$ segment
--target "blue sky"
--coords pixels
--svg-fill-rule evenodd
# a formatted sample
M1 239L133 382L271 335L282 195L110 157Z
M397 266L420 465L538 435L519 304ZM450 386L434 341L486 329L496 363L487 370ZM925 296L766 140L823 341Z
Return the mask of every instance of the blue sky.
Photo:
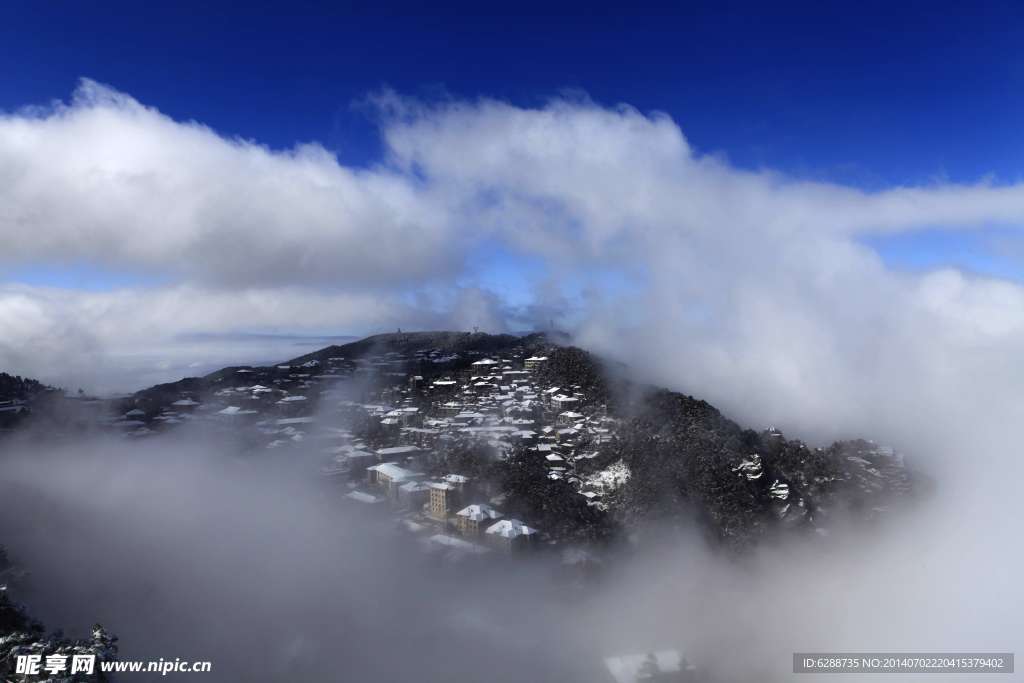
M684 3L623 7L541 3L518 5L515 12L483 13L478 3L448 4L281 3L50 3L10 2L0 9L0 108L8 111L67 97L81 76L105 83L178 120L198 120L220 132L284 149L308 140L321 143L347 165L371 165L381 160L378 131L361 101L384 87L425 99L492 97L530 107L567 91L584 93L602 106L625 102L644 112L667 111L699 152L721 155L739 168L776 170L800 178L838 182L866 189L945 182L1019 182L1024 151L1024 5L1010 2L930 3ZM894 266L916 269L953 265L977 272L1020 279L1014 235L995 230L966 235L935 230L865 241ZM99 290L147 282L145 274L108 271L99 265L44 263L0 270L4 280ZM535 263L496 256L480 277L484 285L516 288L515 273L535 269Z
M481 14L479 4L418 3L379 9L376 3L188 3L11 3L0 9L0 59L4 65L0 107L9 109L66 97L82 75L110 85L178 119L196 119L224 132L282 147L309 140L319 140L351 164L375 159L374 130L353 103L384 85L415 95L493 96L528 106L566 89L579 89L605 105L624 101L642 110L666 110L700 150L725 153L736 164L866 185L924 182L936 178L970 182L987 173L1015 181L1024 145L1019 121L1024 117L1024 6L1010 2L952 3L717 3L632 6L628 14L613 6L525 4L523 13Z

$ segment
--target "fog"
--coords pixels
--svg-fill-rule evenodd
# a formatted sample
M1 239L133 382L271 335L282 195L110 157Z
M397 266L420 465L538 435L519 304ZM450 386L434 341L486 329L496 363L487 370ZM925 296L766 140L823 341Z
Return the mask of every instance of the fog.
M183 431L133 443L100 436L60 443L30 437L5 442L0 477L0 537L33 576L19 595L45 623L82 636L96 620L120 636L122 658L211 660L216 680L289 680L319 676L329 680L600 681L602 656L674 647L727 681L789 680L793 651L1014 651L1022 643L1020 552L1015 493L1019 468L993 469L977 465L1000 441L976 441L957 478L940 479L934 493L868 527L835 523L828 538L793 538L766 545L742 558L717 552L693 529L640 528L598 582L583 591L558 577L556 558L513 559L483 565L431 563L411 540L396 533L390 514L343 505L340 490L316 475L317 456L295 452L284 455L248 455L232 440Z
M163 437L142 447L102 439L43 451L22 452L5 458L0 496L0 530L16 558L31 569L33 586L27 597L37 617L82 634L96 620L120 635L122 658L212 660L217 680L294 680L316 675L339 680L559 680L580 642L556 635L573 621L540 566L514 564L467 576L467 567L433 568L410 540L397 538L388 513L371 514L344 506L339 489L325 486L308 464L231 456L232 444Z

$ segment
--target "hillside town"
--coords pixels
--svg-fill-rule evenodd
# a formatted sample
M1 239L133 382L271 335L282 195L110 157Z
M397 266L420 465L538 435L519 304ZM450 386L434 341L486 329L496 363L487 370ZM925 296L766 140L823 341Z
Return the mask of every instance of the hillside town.
M516 512L491 467L515 454L533 460L550 482L561 482L560 491L579 498L579 504L601 515L607 509L606 496L630 476L623 463L596 470L591 464L616 431L618 420L608 414L607 406L589 398L581 386L553 386L539 378L548 358L518 344L495 354L438 348L370 353L356 357L324 356L267 367L229 368L208 379L201 387L186 381L135 395L119 404L124 410L99 418L106 428L139 440L186 425L244 435L252 449L279 452L283 457L316 458L318 475L335 488L347 504L395 516L399 529L420 543L426 552L449 559L525 553L541 548L557 548L564 535Z
M229 367L206 376L160 385L112 401L52 391L41 393L64 427L99 428L134 441L189 429L219 434L240 444L242 452L295 460L308 468L346 505L394 517L398 528L431 554L450 559L479 558L547 549L561 551L570 562L590 564L618 525L630 526L650 515L683 514L686 504L704 508L703 521L721 542L741 549L752 545L773 526L807 529L826 536L833 509L852 510L866 519L884 515L890 504L913 490L901 453L869 441L854 440L813 448L774 429L744 430L705 402L675 392L611 385L602 363L591 355L540 333L523 337L462 332L408 333L397 332L325 349L276 365ZM31 412L32 402L12 402L15 423ZM634 402L624 407L622 395Z

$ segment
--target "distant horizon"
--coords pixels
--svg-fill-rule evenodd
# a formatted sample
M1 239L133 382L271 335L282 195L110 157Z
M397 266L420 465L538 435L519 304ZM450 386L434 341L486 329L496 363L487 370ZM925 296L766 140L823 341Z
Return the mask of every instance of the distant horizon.
M200 364L193 362L186 366L168 365L162 367L163 362L158 360L150 365L129 367L118 372L123 386L119 388L109 387L98 390L92 390L73 381L69 384L60 380L58 375L31 378L73 394L80 388L97 397L106 398L128 395L157 384L172 382L190 377L203 376L227 367L266 367L286 362L300 356L251 356L264 351L247 351L246 345L271 342L287 342L292 346L304 349L303 355L323 350L330 347L358 341L371 337L398 334L397 329L389 331L372 331L363 335L309 335L278 333L197 333L182 336L181 342L219 342L228 344L219 351L216 359L208 360ZM474 330L422 329L402 329L401 333L423 334L447 332L473 334ZM551 330L538 330L495 333L480 329L479 334L509 334L520 337L541 333L549 334ZM198 374L177 374L182 367L201 370ZM242 363L232 361L232 352L247 361ZM0 367L0 372L15 375L22 374ZM140 383L133 383L133 377L148 378ZM566 334L560 331L554 332L558 334ZM278 347L283 351L287 347Z

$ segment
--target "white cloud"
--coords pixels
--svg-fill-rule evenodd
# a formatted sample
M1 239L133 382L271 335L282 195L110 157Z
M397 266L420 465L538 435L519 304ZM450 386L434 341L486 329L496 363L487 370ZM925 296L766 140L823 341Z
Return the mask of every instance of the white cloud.
M876 429L905 424L908 406L918 430L949 408L947 397L1006 389L1019 379L1015 360L1022 338L1021 287L948 271L918 275L893 272L856 239L864 233L942 226L965 229L1024 220L1024 185L898 187L875 193L834 184L797 181L775 172L749 172L695 151L668 116L561 99L532 110L490 100L426 105L386 94L377 98L388 153L386 163L369 170L349 169L316 144L282 152L224 137L195 122L177 122L115 91L85 80L70 104L0 117L0 223L5 263L84 261L165 274L171 285L98 294L7 287L0 296L0 320L7 331L2 358L9 367L36 369L26 356L58 359L63 348L128 351L187 332L305 328L341 332L424 326L507 328L535 309L556 318L548 305L512 310L498 293L458 286L467 256L487 239L548 262L550 269L521 291L546 291L544 304L557 300L583 274L590 274L586 296L575 302L582 341L623 357L666 382L707 396L745 419L791 424L804 432ZM600 269L625 272L630 288L601 287ZM1002 404L1019 405L1011 392Z
M215 359L223 365L256 361L269 362L302 354L269 337L260 343L232 344L197 340L196 335L252 329L282 333L324 334L329 329L387 329L422 316L414 310L393 300L384 300L369 294L322 293L296 288L229 290L183 285L152 289L105 292L82 292L8 284L0 289L0 356L6 367L65 386L85 386L95 390L128 390L193 373L186 366L198 360L205 367Z
M194 281L235 286L317 284L369 285L427 279L459 263L446 212L405 177L385 171L358 171L340 166L332 155L314 143L277 153L253 142L228 139L195 122L176 122L126 96L84 80L70 105L58 104L42 112L10 114L0 119L0 226L5 242L4 260L94 261L115 266L145 268Z
M503 330L506 312L500 299L491 291L457 286L447 298L419 297L412 303L390 292L345 292L286 287L233 290L184 284L164 287L94 292L0 284L0 366L65 387L83 386L95 391L128 391L233 364L276 362L297 356L314 349L297 349L294 334L316 339L345 330L437 329L441 328ZM236 335L241 331L264 333L259 335Z
M496 101L403 107L384 129L398 167L416 169L434 185L455 194L498 234L525 250L550 256L564 275L612 263L637 276L640 291L622 295L606 292L591 309L579 338L648 370L651 376L708 397L749 421L778 421L819 436L856 431L908 438L941 420L965 397L997 392L1004 410L1023 406L1013 389L1024 377L1012 359L1024 345L1024 289L1016 284L945 271L915 275L891 271L858 237L873 232L932 228L971 229L995 223L1024 223L1024 185L939 185L868 193L855 188L793 180L777 173L741 171L716 158L696 155L674 123L665 116L645 116L630 108L603 109L588 103L554 102L542 109L526 110Z

